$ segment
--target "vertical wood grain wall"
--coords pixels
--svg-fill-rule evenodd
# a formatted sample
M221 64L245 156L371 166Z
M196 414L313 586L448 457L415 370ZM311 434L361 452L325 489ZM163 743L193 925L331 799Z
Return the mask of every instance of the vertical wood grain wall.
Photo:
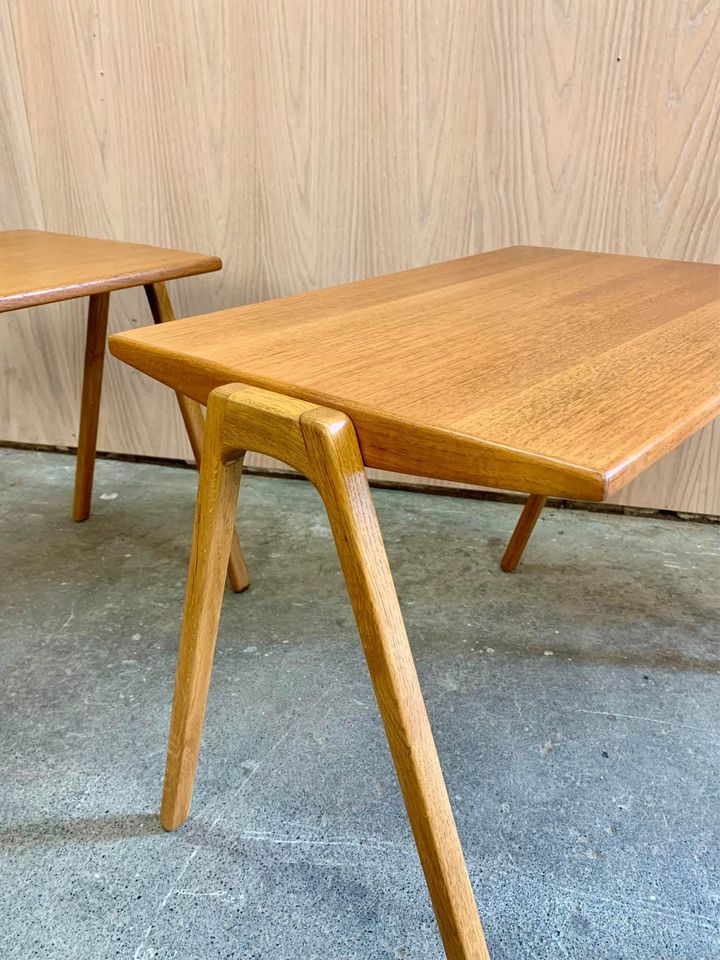
M137 0L0 0L0 228L31 226L210 251L225 259L222 273L172 284L178 314L194 313L387 272L518 242L706 261L720 260L720 0ZM75 444L84 307L80 301L3 316L0 323L0 439L45 444ZM99 445L105 450L172 457L190 456L170 392L110 358ZM626 503L720 514L720 426L716 422L629 486L620 499ZM113 296L111 324L114 329L149 321L141 295L132 291Z

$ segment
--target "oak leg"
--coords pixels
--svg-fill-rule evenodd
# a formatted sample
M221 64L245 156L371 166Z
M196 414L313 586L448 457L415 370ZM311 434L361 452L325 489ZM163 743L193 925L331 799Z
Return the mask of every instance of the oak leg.
M544 507L547 497L531 494L526 501L523 510L500 563L501 569L507 573L515 570L521 558L541 512Z
M200 467L203 444L204 426L204 418L200 404L181 394L175 393L197 466ZM228 579L234 592L241 592L249 586L250 580L239 539L235 530L232 537L227 572ZM175 320L175 315L170 298L164 283L145 284L145 290L154 322L161 323Z
M254 388L237 386L218 388L210 397L174 707L161 820L168 830L180 824L188 812L221 600L221 575L228 548L242 452L247 448L280 458L302 472L317 486L326 507L383 722L444 945L449 960L485 960L489 958L465 863L353 425L344 414Z
M90 513L103 371L110 293L92 294L89 299L78 443L72 516L76 522L85 521Z
M329 430L326 420L319 418L302 422L307 444L321 479L317 484L325 503L374 689L447 957L456 960L485 960L489 957L428 717L364 468L352 423L346 419L341 429Z
M173 830L187 818L191 801L222 601L225 577L230 551L242 466L242 455L229 463L222 463L219 452L221 438L219 426L212 418L213 411L209 411L204 451L201 463L185 604L181 633L160 820L165 830Z

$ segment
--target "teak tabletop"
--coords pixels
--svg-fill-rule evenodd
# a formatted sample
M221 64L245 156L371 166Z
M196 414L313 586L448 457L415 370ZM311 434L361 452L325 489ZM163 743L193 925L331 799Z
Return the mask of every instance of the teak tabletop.
M245 450L278 457L304 474L317 488L325 505L393 760L448 960L488 960L489 956L364 469L371 466L532 492L502 563L506 571L515 567L548 493L602 500L720 411L720 331L718 327L718 268L706 265L523 247L516 247L381 278L116 335L110 341L112 353L208 407L160 818L166 829L176 829L189 814Z
M222 263L218 257L139 244L34 230L0 231L0 312L7 311L198 274L221 269Z
M366 466L503 488L591 500L604 499L720 412L720 329L718 318L720 269L711 265L529 247L514 247L383 277L182 320L171 326L139 329L111 337L110 350L121 359L204 403L213 387L232 382L255 385L343 411L353 420Z

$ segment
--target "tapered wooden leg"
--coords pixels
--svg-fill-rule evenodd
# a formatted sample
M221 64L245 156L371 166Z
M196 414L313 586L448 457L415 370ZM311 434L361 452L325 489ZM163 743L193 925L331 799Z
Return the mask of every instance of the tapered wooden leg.
M89 301L79 430L72 516L76 522L84 521L90 515L102 381L110 293L91 294Z
M347 418L340 427L335 414L303 419L303 430L311 457L315 462L316 481L327 510L384 726L447 956L453 960L481 960L489 957L425 706L353 426Z
M204 426L204 418L200 404L181 394L175 393L196 463L200 467L203 444ZM227 573L231 589L235 592L241 592L249 586L250 580L237 532L233 531ZM164 283L145 284L145 290L153 318L155 323L169 322L176 319L170 298Z
M539 516L543 509L547 498L543 496L531 494L526 501L523 510L500 563L501 569L507 573L515 570L522 556Z
M160 820L164 829L173 830L187 818L191 800L222 600L224 583L229 556L242 467L242 455L231 463L223 463L219 456L220 431L208 417L206 441L201 465L185 605L181 633L166 769Z
M210 397L174 707L162 815L163 825L170 829L180 823L188 811L221 599L221 573L228 549L239 468L233 461L246 448L280 458L305 474L318 488L326 507L397 774L446 951L449 960L489 960L484 937L382 539L353 425L344 414L254 388L234 386L217 389Z

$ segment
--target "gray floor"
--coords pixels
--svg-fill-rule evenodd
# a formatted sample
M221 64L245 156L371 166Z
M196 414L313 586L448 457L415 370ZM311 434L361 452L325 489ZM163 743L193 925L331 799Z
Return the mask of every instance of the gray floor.
M0 450L0 717L0 957L5 958L198 958L363 958L441 958L441 949L319 498L303 482L252 477L243 481L241 531L254 582L248 594L226 598L195 800L188 825L169 836L156 821L196 478L191 470L103 461L98 464L94 517L82 526L69 521L74 460L66 455ZM720 957L720 747L719 539L717 526L562 511L546 511L519 572L503 576L496 563L518 513L516 506L379 490L375 497L493 959L716 960Z

